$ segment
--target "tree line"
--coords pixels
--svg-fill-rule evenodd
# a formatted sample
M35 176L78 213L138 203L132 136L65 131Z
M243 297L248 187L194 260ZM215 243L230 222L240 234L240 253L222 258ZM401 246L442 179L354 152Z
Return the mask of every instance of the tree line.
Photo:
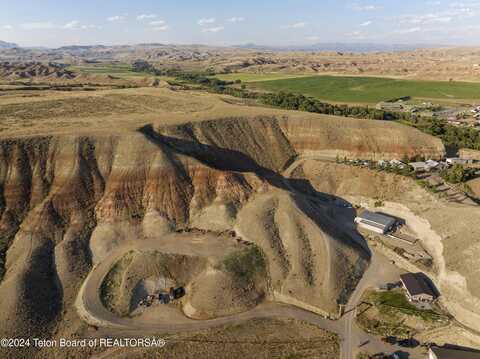
M214 77L215 73L212 69L202 72L186 72L179 69L157 69L146 61L140 60L132 64L132 71L145 72L160 76L166 76L176 78L171 84L183 86L187 84L196 84L202 89L210 92L248 99L254 99L260 103L265 105L289 110L293 110L353 118L389 121L398 121L404 124L412 126L428 134L441 138L445 145L458 149L465 148L480 150L480 131L474 128L451 126L444 120L432 117L427 117L408 112L387 111L367 106L356 106L341 104L333 104L324 102L315 98L299 94L284 92L272 93L258 92L246 89L246 85L232 86L241 84L241 80L233 81L225 81Z

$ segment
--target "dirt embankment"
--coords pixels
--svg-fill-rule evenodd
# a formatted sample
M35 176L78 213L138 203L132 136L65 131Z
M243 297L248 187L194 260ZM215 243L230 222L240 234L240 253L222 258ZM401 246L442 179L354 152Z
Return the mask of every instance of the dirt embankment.
M480 279L477 259L480 254L479 246L480 230L475 226L480 215L480 207L447 202L426 191L409 179L399 176L350 166L308 161L304 163L302 177L308 179L317 190L334 194L352 201L354 203L372 206L379 200L384 202L384 206L376 209L405 219L421 240L422 244L434 259L433 279L440 290L442 302L459 321L472 328L480 331Z
M297 123L293 120L263 117L229 119L157 128L146 127L136 133L82 136L66 135L5 139L0 144L0 225L5 273L0 285L1 331L4 336L68 336L84 328L72 306L82 281L95 263L99 262L122 241L138 238L160 238L162 233L195 225L210 230L240 229L266 252L274 291L329 312L336 306L336 300L347 295L356 279L353 274L366 255L338 225L327 210L316 210L306 197L298 198L289 194L291 184L278 173L295 157L307 151L330 150L363 158L374 157L383 150L390 157L400 157L405 153L441 155L444 149L438 141L413 129L371 121L324 118ZM259 217L250 219L239 215L247 204L259 211ZM376 136L375 124L383 129L389 128L399 141L391 141L391 136ZM273 192L273 202L266 205L260 193ZM262 236L246 231L257 226ZM353 125L355 136L350 140L346 139L350 130ZM310 184L302 182L295 187L308 189ZM290 218L289 211L297 214Z
M46 64L38 62L16 63L4 62L0 62L0 78L5 78L11 80L30 80L39 77L43 79L66 79L68 80L76 78L76 74L66 69L66 66L61 64L51 63Z
M265 116L254 119L228 118L220 120L199 122L176 126L159 127L159 132L166 136L176 140L178 145L188 145L189 141L211 147L236 151L243 155L247 155L263 166L273 170L278 170L295 154L306 156L319 154L335 158L335 156L352 158L373 159L401 159L406 155L413 156L417 154L432 158L442 158L446 152L441 140L422 133L415 129L395 123L384 121L374 121L335 117L316 116L295 114L292 118L284 116L278 119L272 116ZM200 153L201 147L191 147L191 152Z
M480 160L480 151L476 150L468 149L461 149L460 148L459 153L460 158L471 159L476 160Z

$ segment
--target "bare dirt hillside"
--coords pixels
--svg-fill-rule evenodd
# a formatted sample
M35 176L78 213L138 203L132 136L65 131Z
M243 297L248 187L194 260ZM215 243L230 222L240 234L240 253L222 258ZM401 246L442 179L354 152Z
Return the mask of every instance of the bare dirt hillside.
M54 61L72 64L111 63L119 62L129 63L139 59L146 60L162 68L178 68L195 71L212 69L219 73L243 72L254 73L326 74L370 76L374 75L390 77L441 80L459 80L478 81L480 77L480 51L478 47L421 49L411 51L375 52L356 53L335 51L281 51L258 49L200 46L192 45L188 46L156 44L127 46L76 46L45 50L16 48L0 50L0 59L11 62Z
M306 181L293 181L282 176L283 169L296 158L305 154L334 156L338 153L363 158L377 157L383 152L387 158L400 157L406 153L442 156L444 149L439 141L410 128L394 124L227 105L219 97L198 95L187 98L160 89L148 91L150 100L164 105L150 113L146 107L111 109L111 115L104 118L92 112L100 109L84 105L77 108L60 105L55 112L35 110L36 106L49 98L8 98L1 101L22 105L30 125L6 129L0 142L0 227L2 242L3 277L0 283L1 336L71 337L85 332L86 326L79 318L73 304L82 283L94 264L108 257L110 252L126 241L145 239L163 241L166 233L198 227L205 232L234 230L242 240L255 243L265 254L267 265L265 296L299 305L326 315L336 313L337 302L345 302L368 263L368 253L358 240L355 230L336 220L329 208L330 204ZM237 308L249 308L259 297L253 297L242 307L231 278L220 278ZM218 315L195 290L189 304L210 316ZM78 98L96 101L107 94L93 95L61 95L73 104ZM148 279L140 265L135 272L140 281ZM123 106L131 100L127 95L139 96L128 91L119 103ZM211 287L209 278L199 277L198 282ZM125 308L127 301L120 298L119 308ZM131 293L135 285L128 282L127 289ZM27 352L29 357L43 353ZM231 302L219 303L226 308Z
M39 77L45 79L54 79L58 78L67 79L72 79L76 77L74 73L66 69L66 66L54 63L46 63L46 64L38 62L16 63L4 62L0 62L0 78L3 78L11 80L25 80Z
M342 165L323 163L316 161L306 161L302 167L302 171L297 171L298 178L307 178L318 191L334 194L347 199L357 204L368 204L373 207L374 202L380 201L385 203L383 207L377 208L410 221L426 249L434 257L434 267L431 274L442 295L441 299L457 320L479 331L480 315L480 283L478 273L477 259L480 254L478 242L479 230L474 225L480 215L479 206L450 203L437 197L418 186L412 180L399 176Z

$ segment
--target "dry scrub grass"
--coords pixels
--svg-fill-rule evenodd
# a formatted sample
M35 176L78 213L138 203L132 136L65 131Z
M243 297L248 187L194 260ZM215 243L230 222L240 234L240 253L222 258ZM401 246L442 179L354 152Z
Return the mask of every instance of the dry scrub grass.
M307 358L330 359L339 357L339 345L337 336L312 325L293 320L273 319L256 319L241 324L228 326L190 334L181 334L166 337L167 345L165 349L146 350L142 349L116 352L109 357L117 359L126 358L196 358L200 359L225 357L227 352L229 358Z

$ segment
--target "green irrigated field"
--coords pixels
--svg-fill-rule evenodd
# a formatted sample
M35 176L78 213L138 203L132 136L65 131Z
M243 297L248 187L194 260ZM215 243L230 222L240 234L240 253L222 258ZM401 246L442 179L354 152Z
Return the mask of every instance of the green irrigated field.
M263 73L259 74L251 73L232 73L230 74L222 74L216 75L213 77L226 81L231 81L240 80L245 83L269 81L289 79L298 78L302 78L307 77L312 75L292 74L270 73Z
M121 78L138 77L153 76L145 73L137 72L133 71L131 65L127 64L119 63L103 63L101 64L95 64L75 66L71 66L69 69L74 72L93 75L109 75Z
M387 78L365 77L319 76L251 82L248 86L264 90L276 92L282 91L306 95L327 101L350 103L374 103L407 96L418 98L455 101L460 100L480 100L480 83L406 80L400 80Z
M137 73L133 72L131 66L127 64L110 64L104 63L106 64L96 64L75 66L71 66L69 69L77 72L91 74L113 74L134 75L138 75Z

